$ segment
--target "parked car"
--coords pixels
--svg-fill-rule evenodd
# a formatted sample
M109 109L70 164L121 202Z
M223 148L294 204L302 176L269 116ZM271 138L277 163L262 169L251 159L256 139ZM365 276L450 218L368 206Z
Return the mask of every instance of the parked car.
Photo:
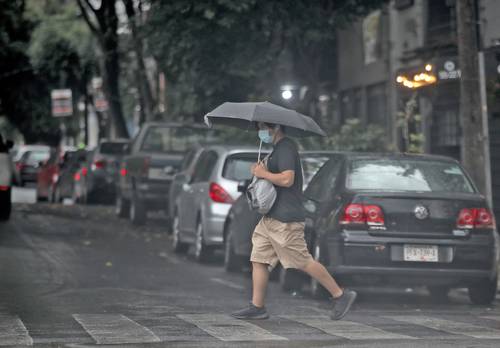
M45 161L49 158L50 154L50 147L46 146L30 146L25 148L24 146L22 154L15 162L16 180L19 186L24 186L26 183L35 182L37 181L38 172L40 169L40 163Z
M132 143L128 147L128 154L124 156L120 168L120 177L118 181L116 196L116 212L118 216L124 217L128 216L134 224L143 224L146 220L148 211L155 210L168 210L169 203L168 198L170 185L173 177L180 167L184 152L197 143L212 143L216 141L219 131L200 125L186 125L171 123L145 123Z
M305 193L309 197L308 208L313 221L309 225L312 241L313 257L324 264L345 285L350 286L362 284L377 285L427 286L430 293L440 297L446 296L451 287L466 287L471 301L475 304L489 304L495 299L497 287L498 238L494 218L484 196L480 194L464 170L457 161L446 157L422 155L339 154L324 165L311 181ZM324 291L316 281L311 280L311 291L316 295L321 295Z
M82 203L92 203L98 201L114 202L115 198L116 184L119 178L120 164L129 142L127 139L121 139L111 140L103 139L95 149L89 152L86 159L78 170L78 174L75 178L75 190L74 195L77 200Z
M76 177L75 176L80 167L87 159L87 151L81 149L76 151L66 152L65 159L59 166L59 172L53 186L53 196L49 196L49 201L57 203L61 202L66 198L74 198L73 196Z
M195 246L195 256L198 261L204 261L209 257L214 249L223 245L223 235L224 223L232 204L240 195L238 188L239 182L250 179L251 175L250 169L252 164L257 161L258 149L245 147L218 146L205 147L196 162L192 176L185 175L186 179L182 187L182 191L174 202L175 208L173 222L173 247L176 252L186 252L190 244Z
M37 199L38 201L46 199L53 199L55 191L55 184L58 180L59 173L61 167L70 157L69 153L73 152L75 149L72 147L63 146L56 149L52 148L48 159L41 163L37 178Z
M258 212L250 209L246 198L243 194L234 203L229 212L224 225L224 266L227 272L236 272L241 270L244 265L248 265L252 246L251 240L252 234L257 224L262 217ZM306 151L300 153L303 172L303 187L306 188L311 179L322 166L326 162L336 154L332 152L322 151ZM287 272L280 269L276 270L284 289L289 290L295 285L297 277L293 275L293 271ZM242 183L239 187L239 191L244 191L249 183ZM310 241L310 236L306 235L306 241Z
M13 179L15 184L21 186L24 184L21 177L21 172L24 165L21 160L25 155L28 151L33 151L38 153L41 152L46 152L46 153L50 152L50 147L45 145L17 145L12 148L10 152L12 160L15 166L14 169L14 177Z
M11 204L11 191L13 175L13 165L9 154L9 150L13 145L11 141L4 142L0 135L0 221L4 221L10 218L12 202Z

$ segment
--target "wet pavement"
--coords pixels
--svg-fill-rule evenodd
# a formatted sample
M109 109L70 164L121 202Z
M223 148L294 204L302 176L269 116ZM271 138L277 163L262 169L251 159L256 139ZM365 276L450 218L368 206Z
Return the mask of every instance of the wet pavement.
M159 214L152 217L146 226L134 227L128 221L115 217L112 206L51 205L46 203L32 204L33 190L28 188L13 192L17 202L11 221L0 225L0 346L81 347L113 344L134 347L414 347L498 347L500 343L500 312L498 299L492 307L470 305L465 290L453 290L449 300L443 303L432 299L424 289L360 289L360 297L353 311L342 322L332 322L327 318L329 302L314 300L305 293L283 293L277 283L271 283L268 294L268 308L272 318L264 321L237 321L228 316L230 312L246 305L250 297L250 274L229 274L224 272L220 253L207 264L197 264L192 255L178 256L171 249L166 220Z

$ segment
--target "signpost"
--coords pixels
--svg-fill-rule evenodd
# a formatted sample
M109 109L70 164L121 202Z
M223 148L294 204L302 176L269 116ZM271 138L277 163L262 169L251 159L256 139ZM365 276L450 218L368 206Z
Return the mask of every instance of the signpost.
M55 117L65 117L73 115L73 111L72 92L70 89L58 89L51 91L52 111L52 115Z

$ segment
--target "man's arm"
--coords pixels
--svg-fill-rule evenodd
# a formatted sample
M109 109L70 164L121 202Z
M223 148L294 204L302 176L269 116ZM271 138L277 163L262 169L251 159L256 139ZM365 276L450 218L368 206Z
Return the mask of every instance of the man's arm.
M295 178L295 170L286 170L282 172L278 173L272 173L267 170L265 166L261 163L262 164L257 164L252 167L252 173L258 178L262 178L268 180L272 183L277 186L286 187L290 187L293 185Z

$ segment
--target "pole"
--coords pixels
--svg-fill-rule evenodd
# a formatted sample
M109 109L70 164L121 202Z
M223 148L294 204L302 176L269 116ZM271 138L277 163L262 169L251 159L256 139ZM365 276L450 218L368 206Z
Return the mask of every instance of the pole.
M481 98L479 84L479 72L477 31L474 0L457 0L456 4L457 8L457 38L459 58L459 64L461 72L460 83L460 117L463 137L461 153L463 164L472 177L482 194L487 194L486 165L486 158L485 149L487 145L484 132L485 127L481 107Z
M485 72L484 51L478 52L479 78L479 85L481 105L481 112L483 127L483 142L485 161L484 159L485 171L485 181L486 185L485 192L490 208L493 209L492 190L491 165L490 153L489 130L487 100L486 81Z

